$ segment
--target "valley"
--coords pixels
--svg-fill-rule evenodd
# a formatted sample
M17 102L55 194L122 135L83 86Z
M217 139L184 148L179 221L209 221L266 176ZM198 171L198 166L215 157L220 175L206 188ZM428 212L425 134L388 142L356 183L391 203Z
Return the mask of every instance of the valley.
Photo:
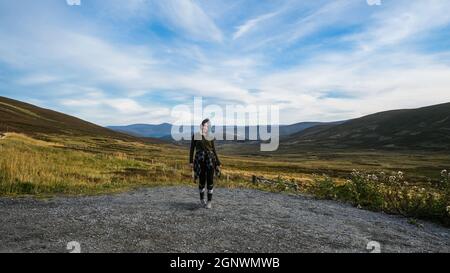
M187 185L193 185L192 173L188 164L188 147L184 144L179 144L158 139L129 135L112 131L63 114L7 99L2 99L0 124L9 131L3 131L3 137L0 141L0 196L22 196L30 195L44 198L56 195L92 195L122 192L144 187ZM393 176L400 171L404 176L401 186L397 185L388 185L395 192L403 192L403 187L414 191L416 187L423 188L435 197L429 200L433 206L418 213L409 209L403 214L428 218L426 210L438 210L429 217L445 221L446 192L442 187L442 171L450 166L450 155L445 151L408 149L329 148L321 146L296 146L289 142L282 142L279 151L268 153L259 152L256 145L243 143L237 144L225 143L218 145L218 152L223 164L222 177L216 181L216 186L224 188L245 188L276 192L299 194L311 194L334 199L355 202L347 193L343 194L341 186L353 182L352 173L356 170L370 175L382 173ZM278 185L257 185L252 183L252 176L262 177L276 181L288 181L297 185L297 191ZM372 197L368 197L368 208L395 213L403 213L396 207L395 202L386 200L381 203L372 204ZM335 194L317 192L317 185L321 185L324 178L333 179L335 187L327 189ZM379 188L380 194L384 196L384 188ZM345 123L332 126L344 126ZM414 197L411 202L418 202Z

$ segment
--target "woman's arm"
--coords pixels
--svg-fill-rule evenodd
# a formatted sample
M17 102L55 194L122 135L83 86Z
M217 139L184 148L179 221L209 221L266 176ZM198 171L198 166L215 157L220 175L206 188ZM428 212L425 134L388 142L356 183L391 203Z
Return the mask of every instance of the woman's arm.
M195 147L195 142L196 140L194 138L194 133L192 136L190 148L189 163L193 163L193 159Z
M221 163L218 156L216 152L214 141L213 139L211 143L212 144L213 154L214 152L217 162L218 165L221 166Z

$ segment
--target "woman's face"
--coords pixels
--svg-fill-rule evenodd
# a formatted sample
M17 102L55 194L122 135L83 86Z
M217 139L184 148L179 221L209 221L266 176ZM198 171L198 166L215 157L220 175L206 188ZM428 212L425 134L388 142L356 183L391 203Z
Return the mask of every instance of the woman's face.
M207 123L205 123L202 127L202 133L204 134L208 133L209 128L209 124Z

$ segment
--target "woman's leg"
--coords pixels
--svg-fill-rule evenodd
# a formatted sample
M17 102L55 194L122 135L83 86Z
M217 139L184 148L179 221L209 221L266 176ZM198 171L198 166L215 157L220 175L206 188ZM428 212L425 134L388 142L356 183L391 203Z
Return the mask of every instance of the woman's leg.
M214 185L214 170L212 169L208 169L206 175L207 185L208 195L207 197L209 202L213 201L212 200L213 191Z
M204 200L205 190L206 192L205 185L206 187L207 177L206 167L203 163L201 166L201 170L199 178L199 185L200 199L203 200Z

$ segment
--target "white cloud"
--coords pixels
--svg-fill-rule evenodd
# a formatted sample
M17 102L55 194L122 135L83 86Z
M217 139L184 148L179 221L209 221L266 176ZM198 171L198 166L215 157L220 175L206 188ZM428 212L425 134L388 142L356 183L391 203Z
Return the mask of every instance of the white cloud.
M359 5L358 1L346 0L328 1L320 5L315 5L310 2L289 1L278 9L272 13L266 15L273 19L268 21L261 27L259 32L249 38L249 42L245 47L248 51L252 51L263 48L285 48L302 39L315 34L327 28L331 28L338 24L342 26L348 25L355 20L360 20L361 15L354 15L363 12L357 9ZM242 26L243 35L254 28L255 24L261 22L251 20ZM234 35L239 34L238 30ZM256 32L256 28L252 31Z
M70 88L81 93L84 95L72 96L69 98L60 100L59 104L70 110L74 115L87 120L95 120L98 124L106 126L120 124L124 125L126 124L144 122L150 123L155 122L166 122L170 114L170 108L159 106L155 104L146 104L145 106L133 99L129 98L116 98L109 96L104 92L100 90L93 90L92 88L80 86L73 86Z
M322 29L328 26L331 26L338 23L344 23L346 20L346 16L349 16L349 11L355 8L358 3L354 1L343 0L339 1L333 1L329 2L318 9L312 12L306 16L300 18L287 32L280 36L280 38L286 40L284 41L293 42L304 37Z
M265 14L249 20L247 21L243 24L238 27L237 26L237 30L233 35L233 40L235 40L239 38L251 30L255 28L258 24L275 16L280 12L273 12L271 13Z
M221 42L223 38L223 35L221 31L214 22L194 0L165 0L163 1L154 1L158 6L160 10L171 25L186 32L190 38L216 42Z
M397 45L402 42L409 39L417 39L427 34L427 32L439 27L450 24L450 16L448 12L450 9L450 2L445 0L431 0L429 1L403 1L394 6L390 6L386 9L374 14L372 18L368 18L371 23L367 25L367 31L349 37L350 41L352 39L358 42L361 48L366 51L370 51L378 49L385 46Z
M28 75L17 80L17 83L21 85L39 85L48 84L60 81L61 79L60 77L52 75L44 74L31 74L33 75Z
M332 61L326 61L327 57L319 58L312 65L297 67L288 71L276 73L265 78L259 88L265 91L263 97L267 99L288 101L283 108L298 109L296 116L283 115L285 119L293 122L300 120L320 120L327 121L359 116L390 109L420 107L450 101L450 94L447 89L450 84L450 65L440 64L440 58L449 56L437 56L426 58L411 53L402 55L394 54L390 55L386 54L360 57L356 55L347 55ZM390 63L383 62L387 59L403 61L394 66ZM336 97L329 95L336 92Z

